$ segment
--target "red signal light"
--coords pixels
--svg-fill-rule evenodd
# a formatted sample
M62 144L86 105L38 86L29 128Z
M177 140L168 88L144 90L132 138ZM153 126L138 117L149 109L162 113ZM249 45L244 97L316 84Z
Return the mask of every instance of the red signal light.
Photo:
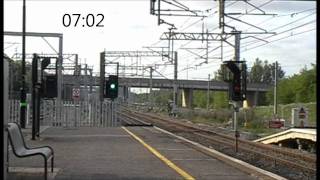
M236 91L240 91L240 86L235 86L234 89Z

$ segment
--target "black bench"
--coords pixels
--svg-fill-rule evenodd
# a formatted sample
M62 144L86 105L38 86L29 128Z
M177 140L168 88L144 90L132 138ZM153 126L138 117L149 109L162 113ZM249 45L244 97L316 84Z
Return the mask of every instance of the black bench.
M51 172L53 172L54 160L54 154L53 149L49 146L45 146L33 148L28 148L26 145L20 126L16 123L8 123L8 129L7 127L9 141L10 141L13 152L16 156L21 158L39 155L43 156L44 160L44 179L47 180L47 163L51 158ZM9 166L9 159L7 156L8 168Z

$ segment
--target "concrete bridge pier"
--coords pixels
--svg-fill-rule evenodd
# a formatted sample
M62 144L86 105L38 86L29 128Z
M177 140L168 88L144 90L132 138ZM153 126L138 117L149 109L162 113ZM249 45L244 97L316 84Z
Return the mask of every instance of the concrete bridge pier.
M120 86L118 92L119 93L118 96L124 101L122 102L127 102L129 97L129 87L125 86Z
M191 108L192 108L193 98L193 89L187 88L186 88L182 90L182 107Z

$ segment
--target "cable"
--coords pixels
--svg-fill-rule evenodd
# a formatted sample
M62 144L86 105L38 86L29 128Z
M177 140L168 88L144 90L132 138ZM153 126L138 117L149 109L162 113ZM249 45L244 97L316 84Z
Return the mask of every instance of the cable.
M312 28L314 29L311 29L304 31L294 34L280 38L269 42L258 46L252 47L252 48L241 51L242 52L248 51L254 49L265 45L268 44L275 42L291 37L299 35L312 31L316 30L316 28ZM212 67L201 67L203 68L198 68L201 69L207 69ZM211 63L207 63L210 64L214 62L209 62ZM233 55L229 56L230 57Z
M312 31L316 30L316 28L314 28L312 29L300 32L295 34L291 34L291 35L280 38L266 43L261 45L250 48L245 50L245 51L249 51L249 50L257 48L263 46L267 44L281 40L294 36L306 33Z
M291 13L287 14L277 15L261 22L258 24L261 24L271 20L278 17L291 16L310 11L311 11L316 9L307 9L295 13ZM285 33L292 30L297 29L301 27L305 26L314 22L315 21L309 21L309 22L283 31L277 34L277 35ZM267 44L287 38L293 36L301 34L314 30L315 29L311 29L306 31L293 34L292 34L288 36L277 39L274 40L267 43L265 43ZM273 29L273 30L278 29L280 29L284 27L294 23L302 19L307 18L305 17L304 17L297 20L291 22L284 25L279 26ZM265 44L253 47L252 47L246 50L246 51L265 45ZM264 6L267 4L268 4L274 0L271 0L259 6L260 7ZM191 42L187 42L187 43L183 45L178 48L179 49L190 43ZM245 43L246 44L253 42L257 42L257 41L250 41ZM269 36L268 38L277 36L275 35L271 35L273 36ZM193 68L191 67L187 68L184 68L185 70ZM198 53L200 53L205 50L202 50ZM208 64L213 62L211 61L207 63ZM236 17L238 18L242 16L243 15ZM233 20L229 21L228 22L228 23L232 21ZM311 15L314 14L313 12ZM250 45L254 44L252 43L253 44L248 44ZM200 22L199 19L198 22ZM218 28L213 29L214 30ZM234 1L233 4L235 3ZM309 17L308 15L307 17ZM191 64L193 64L192 62ZM189 64L187 65L189 66Z
M313 21L310 21L301 25L299 25L290 29L285 30L276 34L268 36L269 37L265 37L262 39L266 39L265 40L270 38L273 37L274 37L292 30L300 28L313 23L315 22L315 20L311 20ZM246 42L241 44L241 46L248 46L261 42L260 40L254 40L252 41ZM227 51L226 53L233 52L233 50L229 50L231 51ZM229 57L231 56L226 56Z
M300 28L310 24L314 24L312 23L316 22L316 20L312 20L308 22L301 25L299 25L290 29L285 30L276 34L272 35L269 36L264 38L264 40L268 39L272 37L277 36L281 34L285 33L289 31L293 31L292 30ZM248 45L256 44L258 42L262 42L258 40L259 41L252 41L241 44L243 45L250 46ZM251 44L248 44L249 43Z
M258 6L258 8L262 7L272 2L274 0L271 0L267 1L268 2L262 4ZM180 46L178 49L180 49L185 46L191 43L193 41L190 41ZM219 26L218 26L214 28L210 30L208 31L211 32L219 28ZM232 5L236 3L237 2L239 1L236 1L231 3L227 6L225 7L227 7ZM255 10L257 8L254 8L250 10L247 12L251 12ZM239 18L245 15L240 15L235 18ZM230 19L232 20L230 20L226 23L229 23L235 20Z

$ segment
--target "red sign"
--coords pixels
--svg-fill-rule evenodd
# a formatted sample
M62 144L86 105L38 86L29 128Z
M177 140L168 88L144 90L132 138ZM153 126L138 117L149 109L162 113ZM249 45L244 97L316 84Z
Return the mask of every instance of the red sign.
M75 99L79 99L80 97L80 89L78 88L73 88L72 95L74 100Z
M280 128L284 126L284 122L282 121L276 120L273 120L269 121L269 128Z

